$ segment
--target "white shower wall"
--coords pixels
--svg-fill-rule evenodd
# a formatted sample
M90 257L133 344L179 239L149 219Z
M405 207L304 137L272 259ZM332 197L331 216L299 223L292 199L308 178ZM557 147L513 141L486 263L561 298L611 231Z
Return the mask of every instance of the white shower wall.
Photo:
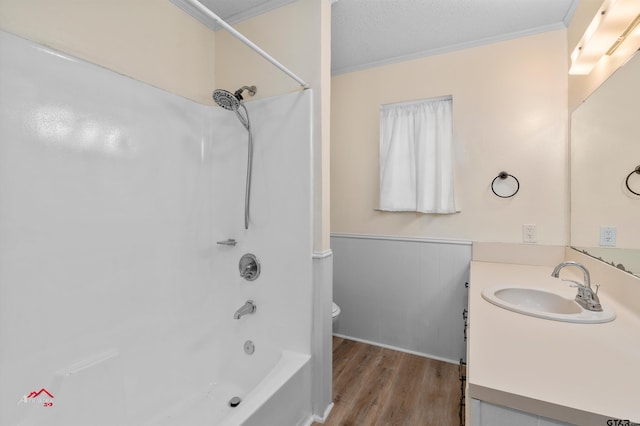
M310 349L312 232L311 213L311 166L310 143L311 137L310 90L248 103L251 126L254 133L254 148L249 229L244 230L244 205L247 159L247 133L232 111L225 111L224 120L217 119L211 135L213 140L211 158L215 165L210 180L214 183L210 198L215 207L215 219L212 223L213 238L219 242L230 238L239 241L235 247L214 245L215 276L222 281L222 295L228 297L232 310L223 314L231 318L234 310L250 299L255 301L258 307L256 321L248 320L246 325L231 319L232 326L248 328L282 348L308 353ZM239 275L238 262L244 253L253 253L261 263L261 275L256 281L248 282ZM262 311L268 311L274 322L265 323L260 317Z
M247 103L255 133L254 172L250 229L245 232L243 222L247 134L232 112L198 104L93 65L65 56L0 31L0 315L0 424L16 424L22 417L15 405L24 394L44 388L55 394L61 388L76 401L56 400L57 406L75 404L104 424L127 424L128 419L141 419L171 385L180 382L180 354L215 338L217 329L224 328L254 340L258 351L265 344L310 353L311 307L311 216L310 91ZM246 251L256 254L262 263L262 276L251 284L238 276L238 260ZM259 307L256 315L233 321L233 312L251 297ZM236 247L216 245L216 240L238 239ZM140 360L138 366L122 360Z

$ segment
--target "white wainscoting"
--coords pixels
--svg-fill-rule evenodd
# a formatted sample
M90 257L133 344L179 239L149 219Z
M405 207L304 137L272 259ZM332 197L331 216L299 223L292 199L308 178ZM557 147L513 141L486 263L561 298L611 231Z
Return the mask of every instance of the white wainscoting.
M372 343L451 362L456 362L465 357L464 324L462 313L467 303L467 291L464 284L468 281L471 256L471 242L343 234L331 234L331 248L334 254L333 298L342 310L334 335Z

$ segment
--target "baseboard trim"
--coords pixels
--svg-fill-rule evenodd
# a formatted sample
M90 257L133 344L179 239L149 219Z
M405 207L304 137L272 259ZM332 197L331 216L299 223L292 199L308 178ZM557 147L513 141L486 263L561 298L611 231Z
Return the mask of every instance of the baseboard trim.
M311 417L305 425L306 426L310 426L315 422L322 423L323 425L326 421L331 411L334 406L334 404L332 401L327 407L324 412L322 417L321 417L317 415L312 415Z
M460 365L460 360L453 360L446 358L407 349L385 344L381 343L344 335L336 333L333 333L333 336L349 340L351 340L380 347L419 356L436 360L452 364Z

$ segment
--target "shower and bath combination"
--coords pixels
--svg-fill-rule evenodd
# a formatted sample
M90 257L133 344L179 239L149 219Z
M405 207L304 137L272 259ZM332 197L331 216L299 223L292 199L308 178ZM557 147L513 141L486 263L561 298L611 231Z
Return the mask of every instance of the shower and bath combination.
M245 208L244 221L245 229L248 229L250 201L252 166L253 150L253 140L249 116L248 112L243 102L242 93L246 90L252 97L256 92L256 86L244 86L232 93L226 90L220 89L214 90L212 95L213 99L218 105L227 110L234 111L240 122L246 129L248 133L248 151L245 196ZM244 113L239 110L242 109Z

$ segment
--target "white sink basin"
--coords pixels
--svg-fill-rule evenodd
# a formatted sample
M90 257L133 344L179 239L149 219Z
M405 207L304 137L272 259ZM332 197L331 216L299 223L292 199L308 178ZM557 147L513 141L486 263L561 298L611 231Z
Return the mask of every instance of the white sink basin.
M498 306L515 312L540 318L566 322L583 323L601 323L615 320L615 313L610 309L604 306L602 312L595 312L584 309L572 299L568 299L556 294L542 289L500 286L485 288L482 292L482 297L489 302Z

